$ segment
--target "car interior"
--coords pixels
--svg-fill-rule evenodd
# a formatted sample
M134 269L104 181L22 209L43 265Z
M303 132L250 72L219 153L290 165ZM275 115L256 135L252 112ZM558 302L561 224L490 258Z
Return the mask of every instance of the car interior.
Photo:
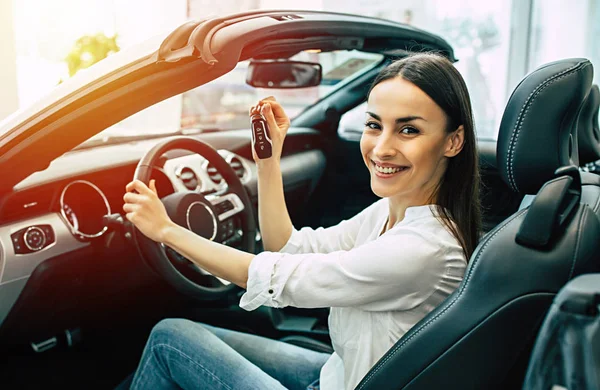
M328 309L260 308L249 313L238 306L243 289L208 274L172 250L143 237L124 217L122 209L126 184L134 178L147 182L153 178L170 215L176 220L195 201L211 213L213 224L198 223L189 228L224 244L254 253L262 251L257 219L258 190L249 119L245 128L220 131L212 129L177 134L119 139L90 147L85 141L142 110L177 94L210 86L212 81L233 72L238 63L283 62L305 52L357 52L380 57L338 81L328 94L303 109L292 119L281 161L286 202L294 227L333 226L376 201L360 153L358 140L340 136L340 122L346 113L363 103L374 76L390 62L411 52L434 50L457 62L452 47L438 35L380 19L319 12L257 11L184 24L170 34L152 54L106 75L21 125L25 129L0 145L0 302L0 370L5 388L51 387L105 389L115 387L134 372L151 329L162 318L183 318L280 340L323 352L332 352L327 323ZM513 91L502 117L497 140L478 140L484 234L469 263L463 283L447 300L407 332L362 380L357 389L516 388L522 385L537 332L555 295L570 280L581 274L599 272L600 182L595 163L600 160L599 89L592 85L593 65L584 58L550 62L527 75ZM197 220L211 219L200 213Z

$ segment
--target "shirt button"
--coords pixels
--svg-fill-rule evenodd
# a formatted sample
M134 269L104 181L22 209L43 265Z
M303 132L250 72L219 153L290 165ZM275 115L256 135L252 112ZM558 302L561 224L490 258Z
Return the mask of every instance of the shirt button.
M269 289L268 292L269 294L273 294L274 293L273 289Z

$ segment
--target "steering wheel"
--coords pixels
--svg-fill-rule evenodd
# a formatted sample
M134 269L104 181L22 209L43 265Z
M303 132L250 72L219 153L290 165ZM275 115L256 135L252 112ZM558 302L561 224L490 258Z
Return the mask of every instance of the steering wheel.
M256 223L254 218L253 207L246 191L237 175L220 154L210 145L190 137L179 137L161 142L148 151L138 164L134 174L134 180L140 180L148 186L153 168L161 157L170 150L181 149L196 153L207 159L221 174L226 184L226 188L217 194L205 196L195 191L182 191L176 192L161 199L170 218L179 225L207 239L214 241L221 241L232 234L233 218L238 220L242 232L241 243L242 250L253 254L255 247ZM216 287L203 286L185 276L173 264L168 253L171 249L148 238L135 228L134 240L144 258L154 270L177 290L187 295L200 300L214 300L225 296L238 288L233 284L225 284L218 282Z

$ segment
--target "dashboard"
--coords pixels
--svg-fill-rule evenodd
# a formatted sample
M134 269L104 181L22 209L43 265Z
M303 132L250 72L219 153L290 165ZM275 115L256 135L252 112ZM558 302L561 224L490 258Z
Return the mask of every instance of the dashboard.
M90 262L90 254L104 262L107 257L112 258L126 252L126 248L117 247L123 243L117 240L111 245L110 234L103 217L114 212L123 215L122 207L126 184L131 181L138 162L146 152L161 140L148 140L139 142L72 151L53 161L46 170L34 173L16 186L13 192L0 201L0 326L5 320L18 299L22 295L32 274L43 266L48 269L53 259L75 257L77 262ZM152 175L156 182L159 197L182 191L194 191L209 196L225 188L222 176L204 157L187 151L173 150L164 155ZM282 174L286 193L300 187L304 192L300 198L306 198L315 187L325 167L325 155L315 147L315 131L308 129L290 129L285 145L290 145L281 160ZM256 209L257 205L257 171L251 156L249 132L238 133L234 131L216 135L210 134L197 136L203 141L218 149L219 153L227 161L244 185ZM217 237L215 241L227 243L229 236ZM222 147L235 146L228 150Z

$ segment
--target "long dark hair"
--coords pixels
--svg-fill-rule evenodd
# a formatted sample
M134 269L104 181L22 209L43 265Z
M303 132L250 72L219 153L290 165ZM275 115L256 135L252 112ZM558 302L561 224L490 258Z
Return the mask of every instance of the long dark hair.
M382 82L399 76L412 83L424 92L445 112L447 119L446 133L452 133L462 124L464 131L464 144L460 153L449 159L446 171L434 192L435 205L437 217L460 243L468 261L478 242L481 229L481 217L479 192L480 182L476 137L470 97L465 83L461 75L447 58L435 53L419 53L395 61L382 70L375 79L370 89L369 94L375 86Z

